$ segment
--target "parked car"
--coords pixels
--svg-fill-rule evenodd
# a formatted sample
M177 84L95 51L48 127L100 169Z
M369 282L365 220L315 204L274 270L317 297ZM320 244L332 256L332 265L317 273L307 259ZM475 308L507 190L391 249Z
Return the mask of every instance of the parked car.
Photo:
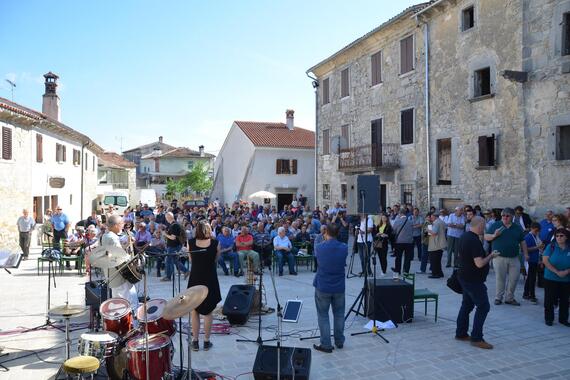
M188 200L183 203L183 208L186 209L190 209L194 207L206 207L207 205L207 203L203 200Z

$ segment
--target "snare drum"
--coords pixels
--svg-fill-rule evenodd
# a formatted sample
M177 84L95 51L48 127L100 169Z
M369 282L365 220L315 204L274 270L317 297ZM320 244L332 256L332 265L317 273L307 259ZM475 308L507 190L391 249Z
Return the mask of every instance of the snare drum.
M93 332L81 334L78 347L79 355L84 356L91 356L95 357L101 361L114 355L120 337L115 333L107 331L101 332Z
M137 318L141 327L141 331L144 331L145 324L147 324L149 334L157 334L161 333L172 337L176 331L176 326L175 321L167 320L162 317L167 301L163 299L153 299L146 302L147 306L147 317L145 320L144 309L144 304L139 307L137 311Z
M150 378L147 379L146 374L145 350L146 344L144 337L133 339L127 342L127 349L128 369L131 376L137 380L149 380L162 379L166 375L170 375L172 370L171 353L171 341L168 336L161 334L157 334L148 336L149 358L149 374Z
M126 299L120 298L110 298L102 303L100 307L100 313L102 317L104 330L114 332L120 336L124 335L130 331L132 327L132 316L130 303Z
M116 268L119 272L122 277L131 284L135 284L141 281L142 277L138 260L135 260L123 266L119 270L119 267Z

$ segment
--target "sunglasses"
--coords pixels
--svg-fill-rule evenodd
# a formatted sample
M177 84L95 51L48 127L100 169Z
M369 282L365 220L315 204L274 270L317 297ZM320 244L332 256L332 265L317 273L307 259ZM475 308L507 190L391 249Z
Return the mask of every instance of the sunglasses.
M511 215L500 215L504 218L507 217L511 217Z
M562 237L566 237L566 235L562 234L558 234L557 233L556 238Z

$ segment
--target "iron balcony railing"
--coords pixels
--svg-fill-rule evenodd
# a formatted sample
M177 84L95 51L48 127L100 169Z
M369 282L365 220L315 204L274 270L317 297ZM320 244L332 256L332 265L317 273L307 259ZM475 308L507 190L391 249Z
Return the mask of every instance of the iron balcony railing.
M394 169L400 167L400 145L396 143L387 143L379 145L373 144L364 145L345 149L341 149L339 155L339 171L365 171L377 169Z

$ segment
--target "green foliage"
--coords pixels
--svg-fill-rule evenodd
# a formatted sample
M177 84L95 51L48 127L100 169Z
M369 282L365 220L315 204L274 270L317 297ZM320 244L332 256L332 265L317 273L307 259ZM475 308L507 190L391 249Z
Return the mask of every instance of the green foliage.
M168 179L166 185L166 193L173 196L178 195L182 193L186 190L186 188L182 182L182 180L176 180Z
M194 192L199 193L205 193L211 190L213 182L208 173L208 169L203 162L197 162L189 173L188 173L179 181L183 184L184 190L189 189Z

